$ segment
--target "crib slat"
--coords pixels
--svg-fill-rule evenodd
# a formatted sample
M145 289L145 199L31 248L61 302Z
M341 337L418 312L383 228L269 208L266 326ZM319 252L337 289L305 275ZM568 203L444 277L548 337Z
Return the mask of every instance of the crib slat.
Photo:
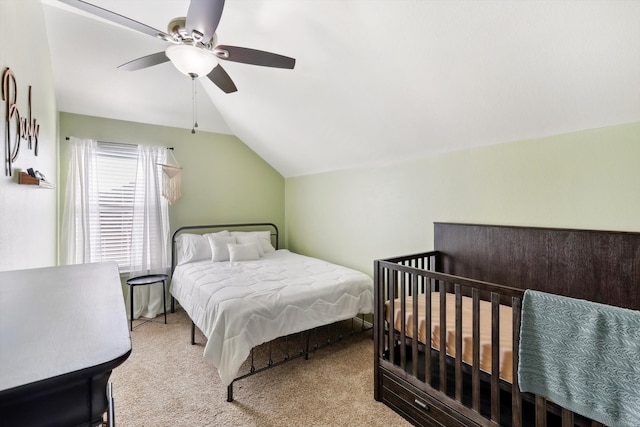
M425 293L425 317L426 323L425 327L426 333L425 364L425 383L431 385L432 375L431 370L431 366L432 326L432 279L427 278L427 290Z
M447 390L446 373L446 298L446 283L441 282L439 291L440 299L440 338L439 349L440 347L439 356L439 367L440 389L445 394Z
M547 427L547 419L546 399L540 396L536 395L535 400L535 411L536 427Z
M479 290L476 288L472 288L472 328L473 326L472 335L472 406L475 411L480 411L480 307Z
M462 391L463 393L462 384L462 300L461 287L459 284L455 284L455 304L456 308L455 315L455 386L455 399L460 402L462 402Z
M562 408L562 427L573 427L574 425L574 416L573 412L565 408Z
M419 284L419 289L421 293L425 293L425 280L424 276L420 275L418 276ZM425 270L425 259L426 258L422 257L419 260L419 267L417 267L421 270Z
M494 292L491 293L492 333L491 341L492 361L491 388L491 419L500 425L500 396L499 379L500 367L499 360L500 352L499 339L500 341L499 311L500 295Z
M412 328L413 332L412 347L412 356L413 376L416 377L418 376L418 358L419 326L418 305L418 299L419 295L418 290L418 278L414 273L411 276L412 296L413 294L412 303L413 322Z

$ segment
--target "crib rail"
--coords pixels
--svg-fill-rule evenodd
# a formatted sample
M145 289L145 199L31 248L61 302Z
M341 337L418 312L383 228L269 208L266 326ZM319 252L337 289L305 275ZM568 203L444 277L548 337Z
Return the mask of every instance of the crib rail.
M549 413L560 421L562 426L597 425L551 403L540 397L520 392L517 373L521 306L524 290L438 272L440 252L434 251L375 262L374 274L375 290L374 343L376 360L374 367L376 400L382 400L381 369L390 372L445 404L466 419L481 425L501 426L506 425L517 427L525 425L546 426ZM500 321L501 305L510 307L512 329L510 379L506 381L500 365ZM481 370L480 303L490 305L491 338L490 349L490 371ZM463 298L470 300L472 316L471 362L463 360ZM447 340L447 318L452 312L448 304L455 304L453 342ZM419 338L419 304L424 308L423 320L427 338L423 343ZM440 331L438 341L431 342L431 331L435 326ZM432 303L439 313L438 317L432 319Z

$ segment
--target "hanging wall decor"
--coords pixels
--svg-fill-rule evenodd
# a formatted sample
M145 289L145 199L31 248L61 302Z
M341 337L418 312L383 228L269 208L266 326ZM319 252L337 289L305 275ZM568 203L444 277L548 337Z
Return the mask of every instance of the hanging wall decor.
M173 154L173 148L167 148L174 164L165 163L161 165L163 173L162 182L162 194L168 201L169 205L171 205L181 197L181 175L182 169Z
M28 89L28 112L26 117L21 116L17 103L17 80L15 75L11 69L6 68L2 77L2 99L6 105L5 159L5 176L12 176L12 165L16 160L19 153L21 141L25 139L28 143L28 149L33 149L36 156L38 155L38 139L40 126L34 118L32 118L31 85Z

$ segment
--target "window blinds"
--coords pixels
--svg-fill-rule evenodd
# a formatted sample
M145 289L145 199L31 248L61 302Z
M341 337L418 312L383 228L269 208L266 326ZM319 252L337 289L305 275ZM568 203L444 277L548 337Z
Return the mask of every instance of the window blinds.
M137 153L138 147L134 145L105 142L97 142L97 160L99 219L97 242L100 246L101 260L117 262L121 272L128 272L130 263L133 231L141 228L143 224L134 224L134 207L135 185L137 166Z

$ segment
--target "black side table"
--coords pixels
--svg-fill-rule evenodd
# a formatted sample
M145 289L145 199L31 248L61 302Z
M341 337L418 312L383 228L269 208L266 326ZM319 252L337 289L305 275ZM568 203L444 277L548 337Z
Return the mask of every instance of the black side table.
M147 275L131 278L126 281L129 286L130 292L130 332L133 328L134 298L133 300L134 291L134 287L137 286L149 285L152 284L162 282L163 286L163 298L164 320L165 325L166 323L166 296L165 283L168 278L168 274L150 274L152 275Z

